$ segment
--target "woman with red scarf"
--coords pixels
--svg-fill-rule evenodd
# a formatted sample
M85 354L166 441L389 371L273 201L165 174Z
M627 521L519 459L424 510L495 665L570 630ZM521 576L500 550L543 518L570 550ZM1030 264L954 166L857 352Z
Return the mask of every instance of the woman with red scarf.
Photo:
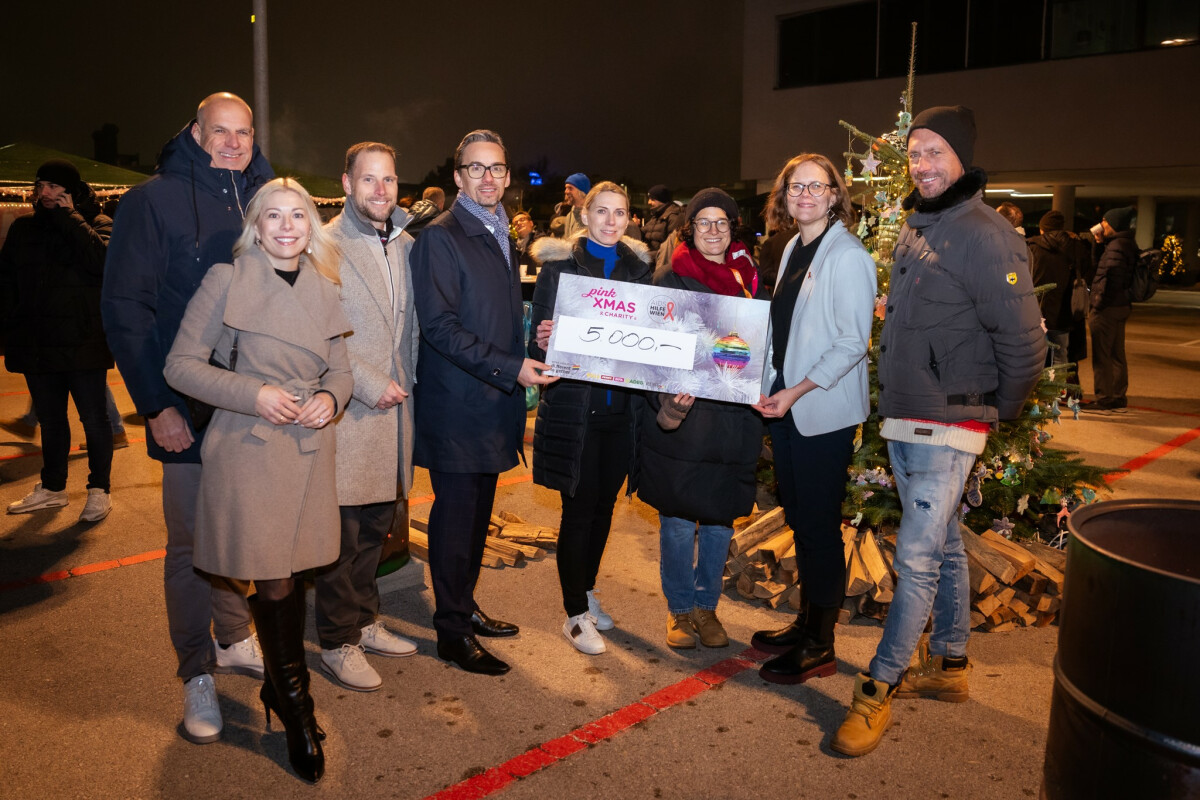
M728 636L715 613L722 587L722 576L732 534L732 521L751 512L756 492L755 472L763 434L763 423L750 406L696 398L689 395L650 394L639 440L639 497L660 513L660 576L668 607L667 644L675 649L694 648L698 639L706 647L728 646ZM685 211L679 246L672 253L669 269L657 272L653 283L670 288L748 298L759 297L759 278L749 250L738 237L739 214L735 201L720 189L708 188L695 195Z

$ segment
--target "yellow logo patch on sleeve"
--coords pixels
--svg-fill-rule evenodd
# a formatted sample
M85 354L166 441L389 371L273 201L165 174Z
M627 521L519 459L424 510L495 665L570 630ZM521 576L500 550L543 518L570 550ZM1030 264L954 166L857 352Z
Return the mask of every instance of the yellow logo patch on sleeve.
M1016 285L1018 280L1017 272L1011 272L1006 275L1007 282L1011 285Z

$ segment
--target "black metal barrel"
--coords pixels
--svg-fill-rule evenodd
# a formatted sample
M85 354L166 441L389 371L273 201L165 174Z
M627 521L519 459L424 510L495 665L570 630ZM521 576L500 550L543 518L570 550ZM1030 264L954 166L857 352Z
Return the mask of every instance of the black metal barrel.
M1123 500L1098 503L1078 510L1070 517L1070 538L1044 773L1044 796L1053 800L1081 798L1200 798L1200 502L1177 500Z

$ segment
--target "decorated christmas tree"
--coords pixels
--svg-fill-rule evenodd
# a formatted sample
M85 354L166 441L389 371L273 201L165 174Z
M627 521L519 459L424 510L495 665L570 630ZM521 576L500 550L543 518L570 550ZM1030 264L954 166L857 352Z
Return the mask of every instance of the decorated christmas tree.
M964 523L977 532L991 528L1010 536L1055 538L1071 508L1094 501L1098 492L1106 492L1106 470L1088 465L1074 453L1049 446L1052 426L1060 424L1063 412L1079 416L1075 400L1066 407L1061 399L1075 382L1074 365L1046 369L1017 420L1003 422L991 433L963 494ZM911 55L908 81L894 130L875 137L846 122L839 123L851 134L845 176L853 194L861 185L864 189L853 198L863 209L856 232L876 261L879 296L870 359L870 407L878 409L878 347L896 240L907 214L902 207L903 200L914 188L907 169L906 142L912 118L914 73ZM875 411L862 426L861 441L851 465L844 514L857 525L885 528L898 524L902 510L891 473L886 444L879 431L881 420ZM915 23L912 51L915 55Z

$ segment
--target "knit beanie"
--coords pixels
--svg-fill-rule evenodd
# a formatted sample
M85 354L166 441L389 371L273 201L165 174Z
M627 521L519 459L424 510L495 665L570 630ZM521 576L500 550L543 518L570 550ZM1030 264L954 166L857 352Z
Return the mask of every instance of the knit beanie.
M735 223L739 216L737 204L731 196L719 188L712 187L701 190L694 195L685 210L685 220L690 223L702 209L709 207L715 207L724 211L731 224Z
M1103 219L1117 232L1121 232L1129 230L1136 211L1131 205L1110 210L1104 214Z
M1045 232L1060 231L1065 230L1065 216L1061 211L1053 210L1044 215L1039 222L1039 229Z
M928 129L941 136L955 152L964 170L968 170L973 165L973 150L976 138L976 128L973 110L962 106L940 106L926 109L916 116L909 129L909 138L916 129Z
M648 190L648 197L664 204L672 202L673 197L671 191L664 185L660 184L652 187Z
M573 186L586 195L591 189L591 182L585 174L581 173L574 173L566 178L565 184Z
M77 168L70 162L60 159L52 159L42 164L37 170L35 180L52 183L62 186L70 193L74 194L80 187L81 177Z

